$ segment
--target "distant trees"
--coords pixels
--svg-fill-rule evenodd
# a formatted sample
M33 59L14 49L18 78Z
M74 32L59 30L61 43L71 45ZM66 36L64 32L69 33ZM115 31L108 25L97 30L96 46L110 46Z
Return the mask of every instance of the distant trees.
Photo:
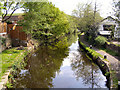
M120 1L118 0L113 0L114 4L114 7L115 15L118 21L120 22Z
M91 42L95 42L93 40L95 39L97 32L97 27L98 29L97 23L101 21L102 19L102 18L97 10L97 7L96 2L94 8L92 6L90 2L90 4L86 3L88 4L78 4L77 9L75 10L73 10L73 15L77 17L77 21L78 27L80 31L85 33L87 39L91 41Z
M118 0L113 0L114 4L114 6L113 6L115 14L116 20L118 23L118 25L115 32L116 32L117 36L120 36L120 1ZM119 39L118 38L118 40L119 40Z

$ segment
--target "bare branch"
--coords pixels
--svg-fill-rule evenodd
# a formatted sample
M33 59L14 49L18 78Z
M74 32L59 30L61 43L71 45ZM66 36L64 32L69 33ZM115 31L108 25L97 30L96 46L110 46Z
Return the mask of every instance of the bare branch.
M17 2L16 7L15 5L14 9L8 18L5 19L5 18L7 14L5 14L5 17L4 15L2 22L3 20L3 22L8 20L10 17L11 19L11 17L13 14L18 8L19 2ZM11 4L9 8L9 10L12 5L14 3L11 3ZM8 13L8 10L7 11Z

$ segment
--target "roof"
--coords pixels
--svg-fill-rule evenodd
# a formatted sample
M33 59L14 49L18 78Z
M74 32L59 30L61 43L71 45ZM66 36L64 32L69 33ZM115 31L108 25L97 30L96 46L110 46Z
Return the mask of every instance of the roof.
M117 21L119 20L112 18L114 17L108 16L109 17L105 18L102 20L100 21L102 22L107 19L111 19L117 22L118 23L120 23L120 21Z
M18 21L19 19L19 17L17 16L12 16L7 20L10 21ZM6 16L5 19L9 17L10 16Z
M110 16L106 17L108 18L104 18L104 19L100 21L103 22L105 20L110 18L111 19L115 20L116 21L115 19Z

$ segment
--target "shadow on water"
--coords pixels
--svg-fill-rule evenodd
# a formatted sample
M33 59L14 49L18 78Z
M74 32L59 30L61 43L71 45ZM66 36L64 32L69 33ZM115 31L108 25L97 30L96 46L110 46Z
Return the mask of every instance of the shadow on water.
M29 57L29 61L26 70L21 70L15 84L14 85L15 88L98 88L102 87L103 88L108 88L104 85L106 84L106 79L102 74L102 73L98 67L94 64L88 60L88 59L83 52L80 51L77 39L77 35L73 35L71 36L65 37L55 44L51 46L42 46L33 54L32 55L30 59Z

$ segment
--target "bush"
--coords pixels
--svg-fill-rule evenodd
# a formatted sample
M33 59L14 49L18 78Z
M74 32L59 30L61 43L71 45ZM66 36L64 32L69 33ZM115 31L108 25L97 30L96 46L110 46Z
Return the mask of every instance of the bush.
M101 46L105 44L107 42L107 38L106 38L102 36L97 36L95 39L95 43L97 46Z
M6 41L6 38L4 38L0 36L0 44L5 45Z

